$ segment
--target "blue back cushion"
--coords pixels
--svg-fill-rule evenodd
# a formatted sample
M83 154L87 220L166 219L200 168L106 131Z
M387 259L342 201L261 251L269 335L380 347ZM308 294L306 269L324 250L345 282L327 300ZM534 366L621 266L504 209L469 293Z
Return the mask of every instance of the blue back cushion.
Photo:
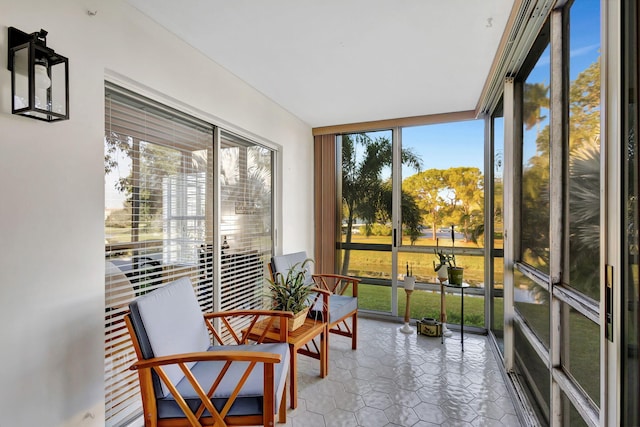
M304 261L308 258L305 251L275 256L272 257L272 266L274 275L280 273L286 276L288 272L293 266L297 265L297 268L301 268ZM309 286L314 285L313 281L311 267L312 263L310 261L306 266L307 272L305 278L305 284Z
M148 358L185 353L207 351L210 345L210 337L204 322L203 315L194 293L190 278L184 277L152 292L138 298L130 304L131 318L144 358ZM165 371L172 382L176 384L182 379L184 375L178 366L166 366ZM163 383L161 396L166 396L169 392Z

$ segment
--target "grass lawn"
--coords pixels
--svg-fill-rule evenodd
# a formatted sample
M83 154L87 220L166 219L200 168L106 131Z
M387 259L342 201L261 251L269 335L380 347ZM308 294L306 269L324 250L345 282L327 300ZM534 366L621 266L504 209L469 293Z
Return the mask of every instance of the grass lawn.
M599 376L600 361L599 326L572 309L569 315L569 337L562 340L564 345L569 349L569 360L564 360L563 365L578 381L597 404L599 403L600 374ZM538 334L540 339L545 343L549 343L549 309L548 304L527 304L519 303L517 309L520 313ZM530 358L538 356L534 354L526 354L520 353L525 365L530 365Z
M364 309L391 312L391 287L372 285L360 283L358 287L359 308ZM427 317L439 319L440 313L440 292L415 290L411 296L410 318L417 319ZM465 325L484 327L484 297L465 295ZM460 324L460 295L446 294L445 300L447 312L447 323ZM404 316L406 304L406 295L402 289L398 293L398 316ZM496 299L496 310L502 310L502 299Z
M391 279L391 251L372 251L350 250L349 274L362 277ZM399 272L404 273L404 266L409 263L418 282L436 282L436 274L434 270L433 262L438 260L432 250L427 253L413 253L399 251L398 258ZM472 285L477 285L484 282L484 256L456 255L456 265L465 268L464 281ZM378 244L390 244L392 239L388 236L373 236L353 235L353 243ZM503 266L502 262L495 262L495 269L496 287L500 288L502 284L502 279ZM416 241L415 246L436 246L435 239L420 238ZM480 248L482 247L470 242L456 241L456 247ZM441 249L448 250L451 246L451 241L447 239L439 239L439 245ZM410 245L407 238L405 244Z

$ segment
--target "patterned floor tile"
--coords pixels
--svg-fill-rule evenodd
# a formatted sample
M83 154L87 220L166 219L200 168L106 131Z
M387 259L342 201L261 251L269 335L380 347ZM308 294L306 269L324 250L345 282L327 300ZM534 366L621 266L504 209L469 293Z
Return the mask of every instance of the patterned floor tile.
M371 427L498 426L521 427L500 370L500 365L493 355L486 337L472 334L465 334L464 353L461 348L459 332L440 343L440 339L414 334L401 334L398 323L360 317L358 325L358 350L352 350L350 339L334 335L330 335L329 372L327 378L319 378L318 361L298 355L298 409L288 411L286 427Z

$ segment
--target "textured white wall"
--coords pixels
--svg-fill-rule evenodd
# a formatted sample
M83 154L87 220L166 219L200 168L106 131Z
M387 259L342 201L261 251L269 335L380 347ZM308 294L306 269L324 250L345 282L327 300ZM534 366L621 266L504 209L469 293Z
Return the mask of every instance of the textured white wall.
M119 0L63 0L54 2L47 0L0 1L0 185L0 426L104 426L103 339L104 289L104 222L103 157L104 108L103 91L105 76L120 76L122 80L168 97L219 124L226 123L283 146L283 250L313 250L312 139L310 127ZM10 74L7 67L7 29L10 25L29 33L43 28L49 31L48 45L70 58L71 120L52 124L10 115ZM88 9L98 12L89 17Z

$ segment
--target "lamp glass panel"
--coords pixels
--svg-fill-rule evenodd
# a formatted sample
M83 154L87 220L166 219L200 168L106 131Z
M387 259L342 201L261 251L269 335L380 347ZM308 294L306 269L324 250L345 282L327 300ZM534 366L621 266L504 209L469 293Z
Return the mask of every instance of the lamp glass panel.
M29 107L29 94L28 71L28 66L29 50L27 44L25 47L15 50L13 58L13 72L14 76L13 85L13 111Z
M51 111L58 114L65 115L67 114L67 107L66 94L67 90L66 83L67 65L66 61L61 63L52 65L50 69L50 77L52 82L51 89Z

